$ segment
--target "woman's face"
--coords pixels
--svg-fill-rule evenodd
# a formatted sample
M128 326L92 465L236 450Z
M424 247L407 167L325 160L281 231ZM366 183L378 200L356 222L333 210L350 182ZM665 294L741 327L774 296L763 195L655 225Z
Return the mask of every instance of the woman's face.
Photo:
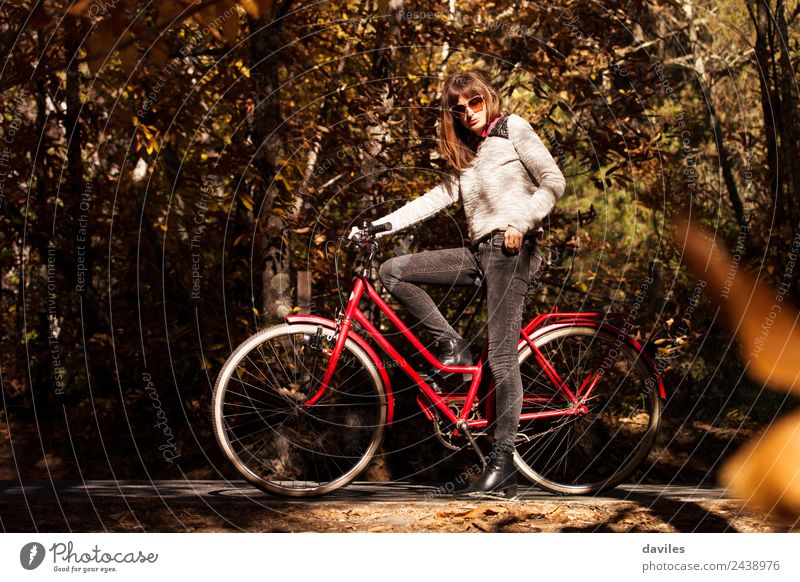
M474 97L468 98L460 95L458 106L454 106L460 112L463 108L463 113L459 113L457 116L458 121L465 127L477 135L480 135L486 124L486 113L485 102L479 97ZM479 112L474 110L479 108Z

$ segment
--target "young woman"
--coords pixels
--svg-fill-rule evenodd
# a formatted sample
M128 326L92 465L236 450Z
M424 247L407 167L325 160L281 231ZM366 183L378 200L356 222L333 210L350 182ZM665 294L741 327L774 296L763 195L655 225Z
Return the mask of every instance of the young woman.
M514 445L522 403L522 385L517 356L517 345L522 318L523 302L528 288L531 264L542 228L540 224L563 194L566 182L556 163L531 125L517 114L501 115L499 96L480 72L456 73L447 80L441 97L442 115L438 131L439 151L450 167L442 181L426 193L372 224L391 223L393 233L428 219L461 198L467 218L471 246L428 251L391 258L380 266L379 276L386 289L438 339L440 361L452 365L472 365L469 345L448 323L420 284L486 284L488 312L488 360L495 384L497 420L494 429L494 444L487 467L476 483L456 492L476 497L486 493L502 493L509 497L516 495L516 472L513 466Z

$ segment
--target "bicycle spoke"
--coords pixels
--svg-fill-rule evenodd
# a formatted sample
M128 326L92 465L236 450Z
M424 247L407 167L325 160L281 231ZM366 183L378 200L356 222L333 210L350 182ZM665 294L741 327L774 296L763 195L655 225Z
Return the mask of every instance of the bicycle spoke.
M220 373L220 378L228 378L223 390L219 380L215 390L215 407L218 411L215 429L220 440L227 444L226 453L244 475L268 491L294 495L316 494L340 486L353 478L365 467L382 436L387 404L381 395L377 368L356 355L350 347L346 347L320 400L311 406L303 406L324 376L331 359L321 350L308 343L308 339L315 335L319 328L309 324L273 327L258 334L265 339L250 343L251 347L225 364L232 372Z
M521 365L525 393L523 402L527 413L563 410L564 415L526 422L520 429L526 440L518 446L524 474L544 487L561 492L592 492L614 484L632 471L648 452L655 436L660 408L656 393L646 391L645 379L651 374L638 352L612 334L577 326L551 332L536 342L537 347L570 389L586 388L598 373L601 366L605 367L589 396L578 399L589 411L582 414L569 414L571 406L565 393L553 384L533 357L529 349L525 348L527 355ZM649 418L647 423L622 422L625 417ZM607 364L608 354L615 354Z

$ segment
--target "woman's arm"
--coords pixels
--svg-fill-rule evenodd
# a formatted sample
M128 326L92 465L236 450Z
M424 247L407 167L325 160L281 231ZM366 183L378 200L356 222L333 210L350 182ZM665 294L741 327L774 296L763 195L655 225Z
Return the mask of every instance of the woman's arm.
M451 174L446 174L442 181L427 192L419 197L409 202L397 210L373 222L373 226L389 222L393 226L391 231L376 234L378 238L394 233L430 218L459 199L459 191L457 178Z
M509 137L526 169L533 175L538 183L538 188L529 200L525 211L521 212L517 220L518 224L510 224L524 233L533 229L547 216L563 194L566 184L564 176L547 148L531 125L519 115L511 114L508 119L508 125Z

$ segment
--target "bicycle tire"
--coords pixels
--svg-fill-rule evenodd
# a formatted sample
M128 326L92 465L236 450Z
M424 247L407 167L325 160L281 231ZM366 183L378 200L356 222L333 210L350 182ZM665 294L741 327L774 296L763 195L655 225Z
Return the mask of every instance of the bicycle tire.
M589 366L605 368L586 404L587 414L554 416L521 423L514 463L522 474L541 488L559 494L587 495L613 488L630 475L648 455L655 441L660 423L661 409L657 377L638 352L616 333L601 328L570 326L545 333L533 341L570 389L576 391L582 379L587 377ZM529 345L525 344L519 353L520 370L523 378L523 413L565 410L572 406L562 389L557 389L536 360ZM619 357L609 358L614 348Z
M219 373L213 392L214 431L222 450L242 476L257 487L272 494L290 497L307 497L323 495L347 485L365 469L381 444L387 417L387 401L385 388L377 368L368 355L352 339L348 339L328 388L321 399L309 407L301 406L316 390L327 366L329 357L310 339L322 337L329 346L335 342L334 330L313 324L275 325L251 336L235 349Z

